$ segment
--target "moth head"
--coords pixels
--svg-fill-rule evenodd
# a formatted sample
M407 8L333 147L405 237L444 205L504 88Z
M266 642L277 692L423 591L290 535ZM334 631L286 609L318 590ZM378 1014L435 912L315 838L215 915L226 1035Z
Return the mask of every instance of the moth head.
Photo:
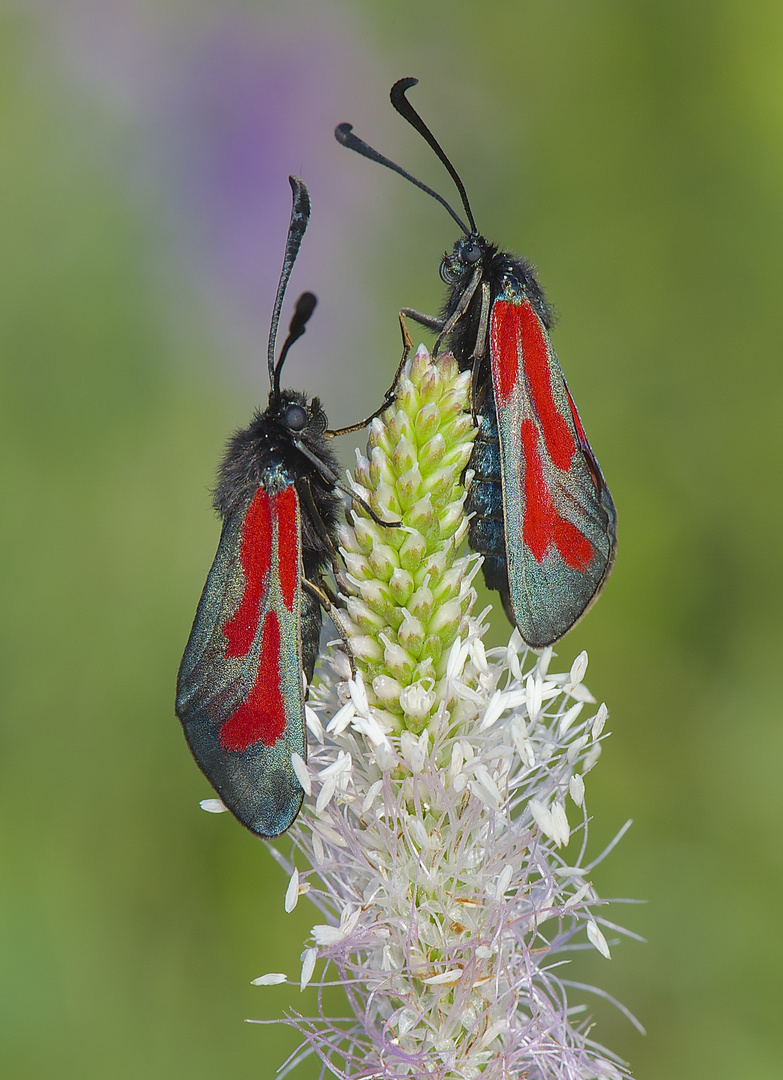
M270 403L267 414L277 428L287 435L296 438L318 437L327 429L327 419L319 398L315 397L309 400L303 393L285 388L277 395L270 395Z
M441 262L439 271L441 279L449 286L459 285L469 276L484 257L486 247L486 243L481 236L476 233L471 233L464 236L456 242L451 253L446 253Z

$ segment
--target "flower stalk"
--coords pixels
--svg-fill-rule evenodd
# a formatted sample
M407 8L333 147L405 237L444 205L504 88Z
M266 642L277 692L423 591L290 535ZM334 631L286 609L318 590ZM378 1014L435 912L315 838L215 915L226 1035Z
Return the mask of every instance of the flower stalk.
M551 673L552 649L530 653L515 630L507 646L484 651L485 613L473 616L478 557L462 553L466 534L463 476L476 432L469 410L470 379L449 355L433 360L422 347L406 368L395 405L371 425L367 456L359 456L353 478L356 492L382 519L402 522L396 529L379 526L356 504L339 538L346 571L340 583L343 622L354 654L354 672L344 652L332 652L322 661L307 710L312 746L309 762L294 762L306 794L304 810L290 832L294 850L290 861L271 849L290 874L285 903L289 911L305 893L323 915L303 956L299 984L342 985L355 1019L288 1017L328 1074L345 1079L498 1080L523 1076L536 1080L586 1080L627 1076L625 1068L590 1038L589 1024L576 1021L564 964L574 950L591 946L609 957L599 901L584 863L587 834L584 779L599 758L607 714L583 684L588 659L583 652L566 671ZM285 977L267 974L255 982L268 985Z

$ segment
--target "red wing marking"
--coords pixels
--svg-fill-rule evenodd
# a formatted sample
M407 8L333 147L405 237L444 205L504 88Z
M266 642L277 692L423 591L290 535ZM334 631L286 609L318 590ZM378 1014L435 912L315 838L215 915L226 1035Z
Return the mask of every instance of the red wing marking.
M532 407L539 423L548 455L556 466L562 470L569 470L576 446L566 420L558 410L552 392L552 368L547 335L527 299L517 304L498 299L492 307L492 361L498 375L497 391L500 407L507 402L514 392L518 367L518 356L522 357L525 378L529 387Z
M299 530L297 520L297 496L294 486L286 488L275 497L275 506L278 516L278 571L280 586L284 603L289 611L293 610L295 595L299 580Z
M222 628L227 641L225 658L246 656L255 640L258 627L260 599L267 592L272 550L272 523L270 499L264 488L259 488L246 513L242 526L241 535L240 558L245 584L242 600L234 615Z
M532 419L523 419L521 426L521 433L525 466L524 480L525 510L523 520L523 541L530 550L537 562L541 563L550 547L554 544L568 567L580 571L586 570L593 556L593 546L573 524L558 515L543 473L538 444L538 435L535 424Z
M244 751L254 744L260 742L267 746L273 746L284 733L286 722L281 687L281 635L277 614L272 610L267 613L263 628L260 659L255 683L246 700L221 727L219 737L221 747L228 751Z
M599 494L605 485L597 462L591 448L570 392L566 386L566 391L572 416L580 446L585 456L594 487Z
M496 378L496 403L500 406L506 405L515 391L518 375L519 349L520 344L518 322L513 313L519 310L517 306L498 299L493 305L491 319L490 353Z

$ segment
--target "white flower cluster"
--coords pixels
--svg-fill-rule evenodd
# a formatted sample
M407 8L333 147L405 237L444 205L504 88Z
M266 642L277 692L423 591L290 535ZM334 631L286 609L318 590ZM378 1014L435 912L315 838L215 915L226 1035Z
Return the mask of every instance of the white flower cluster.
M450 360L434 362L421 349L410 366L397 406L372 433L370 454L358 467L363 496L379 511L398 515L404 526L388 536L359 516L344 536L351 643L360 638L355 675L342 652L324 660L307 711L311 740L310 760L294 762L307 799L291 834L295 858L290 862L271 849L290 874L285 903L289 911L305 893L323 915L302 955L300 986L310 984L321 964L320 985L339 983L350 1001L354 1020L289 1017L304 1037L303 1052L316 1052L326 1073L348 1080L414 1078L432 1080L586 1080L628 1076L626 1069L589 1038L589 1022L576 1023L563 963L574 949L591 945L608 958L604 919L584 861L587 832L584 777L598 760L607 712L583 686L587 655L582 653L567 672L549 673L553 650L531 654L515 630L507 647L484 651L482 620L472 618L474 558L456 554L465 531L461 514L447 513L446 528L421 530L406 517L411 510L423 520L422 499L435 504L435 520L445 507L462 506L461 474L474 432L456 416L465 416L467 383ZM422 407L429 410L424 446L450 425L459 429L429 470L421 466L422 442L410 437ZM450 483L424 490L448 456ZM365 539L374 528L385 550L375 558ZM261 985L282 981L286 976L271 973L255 981ZM408 444L395 460L394 432ZM434 415L433 403L446 402L442 424Z

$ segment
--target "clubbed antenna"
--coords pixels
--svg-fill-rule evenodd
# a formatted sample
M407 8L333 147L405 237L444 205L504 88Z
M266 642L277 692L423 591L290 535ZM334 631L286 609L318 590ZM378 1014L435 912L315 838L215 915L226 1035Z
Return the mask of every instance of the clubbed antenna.
M287 286L310 216L310 200L308 191L303 181L295 176L289 176L289 181L292 191L292 209L285 249L285 253L272 315L268 345L268 365L270 384L276 397L279 392L279 368L290 344L304 332L304 327L315 305L315 297L308 293L301 296L297 306L297 313L304 296L311 296L313 302L307 314L299 319L299 330L293 337L297 314L293 318L289 335L283 350L280 361L276 367L274 355L278 325Z
M316 306L317 302L316 296L310 292L303 292L296 302L294 314L291 321L288 334L274 370L272 392L274 398L278 398L280 394L280 375L282 367L288 352L293 343L305 333L306 325Z
M414 129L418 131L433 150L447 169L457 188L470 225L472 233L478 233L464 185L455 168L432 133L418 113L405 96L407 90L418 84L418 79L409 77L398 80L392 87L390 93L390 100L395 109Z
M340 144L356 152L370 160L380 164L399 174L432 197L443 206L464 233L469 234L471 230L442 196L397 164L377 151L353 133L353 126L348 123L340 123L335 130L335 137ZM475 226L461 182L457 177L458 182L473 232L475 232ZM392 89L392 95L401 82L414 83L418 80L400 80ZM443 160L448 161L435 142L436 151ZM456 177L453 167L448 163L451 174ZM411 108L406 100L403 104Z

